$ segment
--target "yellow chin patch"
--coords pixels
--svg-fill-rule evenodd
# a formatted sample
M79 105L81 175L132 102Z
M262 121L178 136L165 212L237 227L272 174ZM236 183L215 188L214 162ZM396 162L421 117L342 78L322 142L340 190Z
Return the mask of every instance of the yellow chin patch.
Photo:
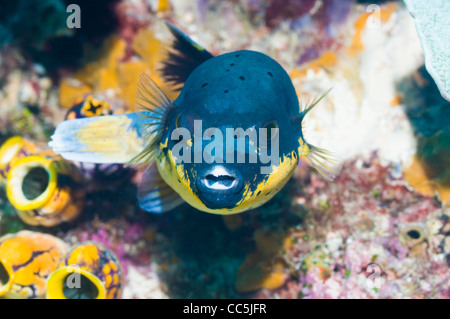
M243 198L236 206L239 210L239 212L256 208L267 202L281 190L290 178L298 164L297 152L293 151L288 156L284 155L280 160L280 164L277 166L272 166L273 171L272 172L267 179L260 183L253 192L248 185L245 186L246 190L245 190Z
M196 209L209 213L225 215L240 213L260 206L270 200L286 183L289 180L298 164L298 158L297 154L294 150L287 156L285 155L281 158L278 166L273 165L271 174L265 180L260 183L253 192L250 188L250 184L244 185L245 189L243 194L243 198L233 208L213 209L206 207L196 194L195 195L190 186L191 182L183 164L176 164L176 160L169 149L166 156L162 151L158 161L156 161L159 173L166 183L170 186L188 203ZM192 175L195 177L195 171Z
M171 150L167 150L167 157L164 152L160 152L159 158L156 162L158 170L160 174L164 181L178 193L184 200L197 209L208 212L214 212L209 210L193 192L190 186L190 180L188 176L185 172L184 165L180 164L176 164L176 159L172 154Z
M309 155L310 151L310 150L306 142L300 137L298 141L299 143L298 153L300 157L305 157Z

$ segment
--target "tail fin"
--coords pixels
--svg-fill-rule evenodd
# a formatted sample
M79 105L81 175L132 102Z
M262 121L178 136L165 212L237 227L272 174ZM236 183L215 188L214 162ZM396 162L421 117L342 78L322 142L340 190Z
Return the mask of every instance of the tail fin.
M166 24L174 37L171 50L169 48L168 59L163 64L161 71L163 76L166 81L170 82L180 88L184 83L195 68L207 60L213 58L213 55L196 43L176 27L170 23L166 21Z
M144 145L143 132L150 119L141 115L145 112L125 114L77 119L62 122L58 125L49 145L54 151L69 160L84 162L101 163L126 163L134 157L144 149Z

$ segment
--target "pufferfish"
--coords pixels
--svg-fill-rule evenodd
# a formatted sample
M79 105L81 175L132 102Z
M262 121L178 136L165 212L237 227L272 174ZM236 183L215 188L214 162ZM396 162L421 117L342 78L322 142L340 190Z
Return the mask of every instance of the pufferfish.
M132 113L66 121L59 124L49 144L55 152L70 160L100 163L124 163L147 169L138 187L138 201L142 209L154 213L166 212L185 202L201 211L225 215L243 212L258 207L271 199L289 181L301 158L308 162L326 177L332 179L339 169L339 162L335 156L305 141L302 131L302 123L305 116L324 96L320 97L307 106L300 106L296 92L289 76L279 63L263 53L246 50L237 51L214 56L174 26L166 23L175 39L162 68L163 78L181 88L179 96L173 101L169 100L148 74L142 74L139 81L136 102L138 112ZM259 132L255 139L250 137L252 132ZM226 139L228 129L233 129L232 133ZM268 163L267 156L277 158ZM201 156L208 150L209 158ZM237 132L238 127L242 129L243 134Z

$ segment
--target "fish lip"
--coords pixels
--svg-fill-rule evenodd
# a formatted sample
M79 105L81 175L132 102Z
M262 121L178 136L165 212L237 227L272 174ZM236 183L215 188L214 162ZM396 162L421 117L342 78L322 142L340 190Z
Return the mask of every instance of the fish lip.
M211 190L221 192L231 191L235 193L239 192L242 188L242 180L237 173L233 171L228 169L222 165L216 165L208 170L200 179L201 183Z
M211 169L201 178L201 182L205 185L210 189L214 191L225 191L235 189L238 185L239 181L236 174L228 170L224 166L218 165Z
M234 188L238 182L236 179L233 179L230 184L229 182L227 185L222 183L210 181L212 180L207 178L209 177L203 177L202 180L203 183L208 185L211 189L220 191L222 190L226 190Z
M197 179L196 185L198 190L199 199L209 208L229 208L234 207L241 198L240 194L243 188L243 181L239 173L226 168L221 165L215 165L215 166L207 170L201 177Z

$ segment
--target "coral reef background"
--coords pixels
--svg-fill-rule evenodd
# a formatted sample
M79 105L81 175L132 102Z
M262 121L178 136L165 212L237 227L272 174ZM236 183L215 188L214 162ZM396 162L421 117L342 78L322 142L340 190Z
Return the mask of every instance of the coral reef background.
M298 0L176 0L16 1L0 0L0 145L9 137L18 135L33 141L47 143L57 124L65 118L70 108L88 95L107 103L114 113L133 111L139 75L148 71L171 99L179 93L162 79L158 71L170 45L170 37L162 19L173 22L213 54L243 49L260 51L276 59L289 73L303 104L332 87L331 93L312 112L305 124L306 138L314 144L332 150L344 160L342 172L333 182L328 182L304 163L300 164L293 178L273 200L256 210L226 217L199 212L187 205L163 215L150 214L140 210L136 202L136 184L142 173L118 168L112 176L75 163L85 176L86 200L80 216L72 222L49 228L24 224L6 196L4 185L0 186L0 236L26 229L54 235L69 245L90 241L99 242L116 254L124 269L123 298L450 298L450 116L450 107L425 69L423 52L412 18L402 1ZM67 29L67 6L74 1L81 7L81 28Z

